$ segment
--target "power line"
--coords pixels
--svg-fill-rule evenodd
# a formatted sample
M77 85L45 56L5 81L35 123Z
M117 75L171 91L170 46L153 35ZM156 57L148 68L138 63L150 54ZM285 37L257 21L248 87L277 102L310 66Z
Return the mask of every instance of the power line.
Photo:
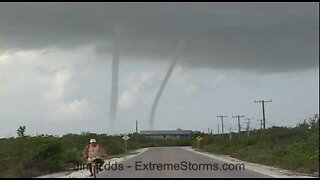
M260 101L255 100L254 103L262 103L263 117L263 128L265 131L265 109L264 104L266 103L270 103L271 101L270 99L269 101L263 100L258 100Z

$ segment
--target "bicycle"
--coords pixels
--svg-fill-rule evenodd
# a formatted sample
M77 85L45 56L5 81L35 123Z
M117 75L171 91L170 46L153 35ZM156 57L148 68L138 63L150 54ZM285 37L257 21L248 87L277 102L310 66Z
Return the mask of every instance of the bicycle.
M98 156L95 156L91 162L90 165L91 170L93 178L96 178L96 174L100 172L98 171L102 171L101 166L102 166L104 162L103 159Z

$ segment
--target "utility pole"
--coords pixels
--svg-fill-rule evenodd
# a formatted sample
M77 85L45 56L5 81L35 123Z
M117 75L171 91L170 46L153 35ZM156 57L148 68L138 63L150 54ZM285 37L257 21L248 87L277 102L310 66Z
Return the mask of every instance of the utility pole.
M210 134L212 135L212 127L211 130Z
M244 117L244 115L235 115L237 116L232 116L233 118L237 118L238 120L238 125L239 133L241 133L241 129L240 120L241 117Z
M249 128L250 120L252 119L248 118L244 120L247 120L247 135L249 138Z
M226 117L227 117L227 115L223 116L225 115L218 115L220 116L216 116L221 118L222 126L222 134L224 134L224 129L223 118Z
M263 122L262 124L263 120L264 119L261 119L256 121L260 121L260 130L262 130Z
M219 123L218 125L218 136L219 134Z
M229 140L233 139L232 138L231 131L231 125L230 123L229 132Z
M137 145L138 139L138 121L136 119L136 130L135 139Z
M254 103L262 103L263 117L263 128L265 131L265 111L264 104L266 103L270 103L271 101L272 100L266 101L267 100L262 100L256 101L255 99Z
M138 134L138 121L136 121L136 134Z

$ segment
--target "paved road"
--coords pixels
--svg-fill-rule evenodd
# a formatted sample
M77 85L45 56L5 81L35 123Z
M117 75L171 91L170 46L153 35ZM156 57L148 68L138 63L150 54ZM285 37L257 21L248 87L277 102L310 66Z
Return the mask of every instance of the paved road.
M99 178L117 177L138 178L144 178L177 177L181 178L186 177L217 177L240 178L247 178L245 177L254 178L262 178L271 177L253 171L247 170L223 170L223 164L227 164L231 168L235 168L235 164L228 164L224 162L213 159L184 149L180 147L153 147L155 148L150 148L146 151L134 157L122 162L118 164L118 170L115 170L115 166L113 166L114 170L107 170L105 169L96 176ZM106 165L105 168L109 168Z

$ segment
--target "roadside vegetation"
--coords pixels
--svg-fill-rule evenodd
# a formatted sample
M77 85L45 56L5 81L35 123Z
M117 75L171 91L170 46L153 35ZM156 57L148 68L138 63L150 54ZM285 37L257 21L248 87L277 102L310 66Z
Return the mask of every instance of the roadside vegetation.
M293 128L285 127L272 127L262 131L258 130L250 131L249 138L245 132L237 133L232 133L232 140L229 139L229 134L219 135L202 134L198 131L192 139L158 139L156 140L142 136L138 134L129 134L130 138L127 145L129 151L147 147L170 146L191 146L198 148L202 151L211 152L217 154L224 154L236 158L250 162L268 165L281 168L314 175L319 177L319 116L317 115ZM26 135L26 127L22 126L17 129L18 137L0 139L0 177L36 177L41 175L69 170L74 167L77 162L86 162L82 155L82 151L91 138L96 138L98 142L108 151L108 158L121 156L125 154L123 135L114 136L105 134L97 134L88 132L84 132L80 134L67 134L62 136L44 135L30 136ZM202 136L203 140L198 145L196 137Z
M25 131L26 127L21 126L17 131L18 137L14 138L0 139L0 177L34 177L46 174L68 170L74 167L77 162L86 162L82 155L82 152L85 146L89 143L89 139L96 138L99 144L103 146L107 150L109 158L124 155L125 151L124 140L122 139L123 135L114 136L103 134L97 134L88 132L79 134L67 134L61 137L49 135L40 135L32 137L25 135ZM182 139L172 140L168 139L164 140L155 140L136 134L129 134L130 138L128 141L128 151L146 147L167 146L192 146L192 140L188 139Z
M203 135L203 140L200 144L200 150L217 154L221 154L228 155L232 157L250 162L267 165L314 175L319 177L319 116L315 114L315 116L298 125L299 126L293 128L283 127L272 127L263 131L259 130L251 130L248 137L246 132L236 133L231 133L231 141L229 138L229 134L221 135ZM198 145L195 141L193 147L197 149Z

